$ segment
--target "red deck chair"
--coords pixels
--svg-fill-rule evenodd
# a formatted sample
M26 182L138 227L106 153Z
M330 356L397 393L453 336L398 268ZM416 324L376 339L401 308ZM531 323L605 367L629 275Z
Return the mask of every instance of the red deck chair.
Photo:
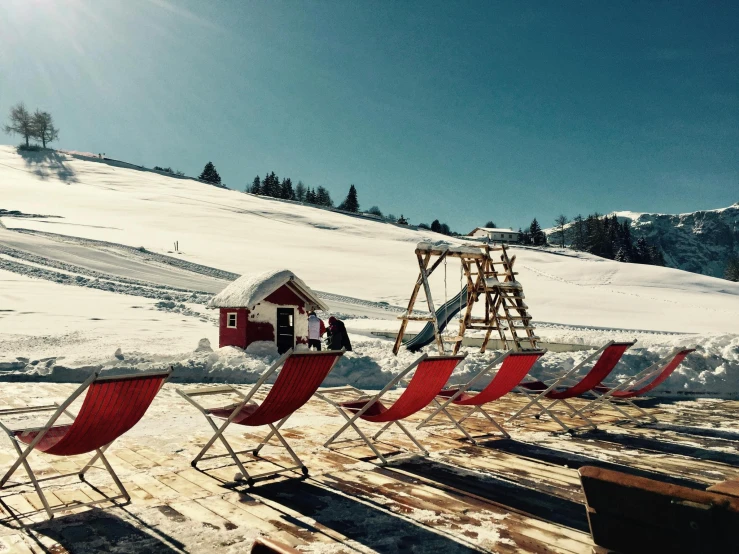
M160 389L171 373L171 369L165 372L100 377L96 370L64 403L43 406L0 410L0 416L14 416L53 411L53 415L43 427L12 429L0 421L0 426L7 433L17 452L19 457L0 481L0 487L4 487L19 466L23 465L49 517L53 518L55 512L68 509L73 506L63 506L51 508L28 462L28 456L34 450L57 456L72 456L95 451L95 455L77 475L84 481L85 474L99 458L122 494L86 503L75 503L74 506L91 505L123 498L128 502L130 497L104 455L111 443L129 430L142 418ZM85 391L87 392L76 418L66 409ZM72 423L55 425L63 415L73 419ZM40 480L54 479L70 476L66 474ZM9 485L17 486L25 483Z
M266 370L248 393L244 394L231 385L176 391L203 414L215 433L191 463L194 468L216 441L220 440L235 463L249 486L253 485L257 479L265 478L279 473L300 469L305 476L309 472L279 431L290 416L307 402L333 368L345 351L325 351L319 352L307 351L295 352L291 349ZM256 456L275 434L282 445L297 465L255 475L249 474L237 454L228 443L223 433L228 426L232 424L254 427L267 425L270 429L269 433L251 453ZM197 403L193 397L212 395L234 395L239 396L239 401L230 405L207 408ZM261 404L252 401L253 397L279 369L278 376ZM216 418L224 421L219 425L215 423Z
M631 342L617 342L611 341L589 356L570 370L559 377L550 385L538 380L520 383L517 390L525 395L530 401L506 421L509 422L517 418L532 406L536 404L540 409L537 418L545 412L568 433L584 427L595 429L596 425L583 414L579 412L566 401L569 399L578 397L598 386L613 370L627 349L635 344L635 340ZM577 415L586 422L585 425L572 427L567 425L553 413L552 408L561 401L568 408L571 415ZM591 369L579 378L578 375L583 367L598 357ZM547 406L541 403L546 398L554 401Z
M438 396L446 401L442 404L437 399L433 399L438 408L421 423L416 427L419 429L427 424L440 413L444 413L452 422L473 444L478 443L461 424L476 412L480 412L485 418L507 438L511 437L506 430L501 427L490 414L483 409L483 405L501 398L517 387L546 350L529 350L520 352L509 351L496 358L465 385L443 389ZM479 392L475 394L468 393L469 389L484 376L489 375L493 368L502 363L488 385ZM457 406L472 406L471 410L458 421L446 410L451 403Z
M687 355L695 351L695 348L688 348L678 347L665 357L636 375L614 386L609 386L602 384L595 387L591 392L596 398L584 407L577 411L578 415L582 412L589 413L607 405L621 413L634 423L639 423L639 420L618 406L617 402L622 402L634 408L642 415L652 422L658 422L656 418L635 404L631 399L645 395L665 381L683 361Z
M317 396L335 407L346 420L346 424L323 445L328 448L347 428L352 427L371 449L384 465L388 463L387 459L366 436L356 424L356 420L361 418L366 421L386 424L371 438L375 440L393 424L397 425L424 454L429 454L400 421L414 414L430 404L443 388L454 370L466 355L430 357L424 354L394 378L377 394L371 397L353 386L323 388L318 391ZM392 406L386 407L381 401L382 397L405 378L412 370L416 370L405 390ZM331 399L329 394L355 392L361 394L360 398L350 401L338 402Z

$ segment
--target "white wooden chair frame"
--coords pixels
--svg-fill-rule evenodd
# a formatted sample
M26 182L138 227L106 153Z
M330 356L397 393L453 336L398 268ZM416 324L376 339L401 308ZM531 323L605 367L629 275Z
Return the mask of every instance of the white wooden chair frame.
M308 476L308 469L283 437L279 430L293 414L288 415L275 424L266 424L270 429L269 433L254 449L238 452L233 449L224 436L224 432L259 390L265 386L265 382L280 368L293 352L291 348L274 362L260 377L246 395L231 385L227 385L186 390L178 389L177 393L200 411L204 416L215 433L191 462L192 468L197 468L198 463L217 440L220 440L249 486L254 484L258 480L289 471L300 470L304 476ZM280 443L287 451L296 465L257 474L250 474L247 470L237 454L250 453L256 457L273 436L277 436ZM220 425L216 424L215 418L207 409L196 401L194 397L217 395L226 395L235 394L241 398L241 402L237 404L227 419ZM326 355L327 351L320 352L306 351L301 351L300 355ZM215 455L206 459L223 457L225 455ZM333 364L339 360L338 356ZM217 418L220 422L223 418Z
M26 482L17 483L10 485L6 484L19 467L23 466L49 518L53 519L55 513L77 507L90 506L108 502L116 504L115 500L125 499L124 505L130 501L130 496L110 464L104 454L110 444L104 446L95 450L95 456L78 472L38 479L35 475L28 461L29 456L36 446L63 414L74 420L75 416L66 409L94 382L119 379L120 376L99 377L99 371L94 371L64 402L34 407L17 408L0 410L0 417L54 411L45 426L32 428L12 429L0 420L0 427L8 436L18 454L18 458L11 466L0 481L0 489L7 489L29 484ZM39 483L76 475L84 482L87 471L91 469L97 460L101 461L121 494L104 498L88 502L76 502L72 504L51 507ZM19 441L15 433L18 431L30 432L40 431L28 445Z
M382 454L372 442L377 440L392 424L396 424L408 437L424 456L428 456L429 452L423 447L403 424L396 420L388 422L373 436L371 441L357 425L356 421L388 392L400 382L423 361L428 358L429 354L423 354L405 369L391 380L380 392L373 396L368 395L362 390L350 385L337 387L326 387L318 389L316 396L334 407L345 419L346 423L324 443L324 447L329 448L344 431L351 427L375 454L383 466L389 463L388 458ZM337 402L332 399L327 395L348 392L355 392L360 394L356 401L370 399L361 409L352 414L346 410ZM444 357L464 359L467 354L456 356L439 356ZM353 439L345 439L337 442L347 442Z
M580 381L576 376L583 366L599 358L602 353L617 341L610 341L604 345L572 368L557 378L544 391L531 391L519 386L516 390L521 393L530 401L505 421L509 423L519 417L533 405L537 405L541 409L534 417L538 419L544 412L566 432L571 433L583 429L597 429L597 425L580 411L576 410L571 404L564 399L556 399L546 406L542 402L546 400L546 395L557 388L565 386L571 381L575 384ZM552 409L558 403L564 404L571 414L575 415L585 421L584 425L574 426L569 426L556 416ZM630 343L635 344L636 340Z
M436 408L429 416L416 426L416 430L426 426L440 413L444 413L457 429L473 444L477 444L477 440L471 436L467 430L462 426L462 422L471 417L474 413L479 412L503 434L506 438L510 438L509 433L498 424L495 419L480 406L473 406L471 410L465 415L461 419L457 420L450 414L447 408L453 401L466 392L479 380L486 375L490 373L493 368L504 361L513 350L509 350L494 359L482 370L467 383L461 386L457 392L441 404L436 397L433 402Z

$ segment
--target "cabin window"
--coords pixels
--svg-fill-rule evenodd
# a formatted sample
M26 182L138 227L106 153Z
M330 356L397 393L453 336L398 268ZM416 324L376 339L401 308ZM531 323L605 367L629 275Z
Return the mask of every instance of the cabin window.
M230 312L228 313L227 314L227 328L237 328L237 312Z

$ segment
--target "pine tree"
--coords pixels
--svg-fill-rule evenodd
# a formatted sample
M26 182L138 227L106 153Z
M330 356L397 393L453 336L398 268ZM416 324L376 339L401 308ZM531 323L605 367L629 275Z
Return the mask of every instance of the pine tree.
M642 264L651 264L651 259L649 246L645 238L643 236L638 239L636 244L635 261Z
M665 262L664 255L661 249L654 245L649 245L648 249L649 251L650 264L658 266L666 266Z
M295 194L295 199L300 202L305 202L306 198L306 187L300 179L296 185Z
M305 202L309 204L315 204L316 202L316 196L314 190L309 187L306 192L306 195Z
M259 195L263 194L262 193L262 187L260 177L257 175L254 179L252 184L249 190L252 194Z
M614 259L619 262L627 262L627 263L631 261L630 258L628 251L624 247L620 247L617 252Z
M440 227L440 232L445 235L451 235L452 233L450 228L448 224L444 223L442 223Z
M431 224L430 229L435 232L440 233L441 233L441 224L438 219L435 219Z
M534 218L529 228L529 233L531 242L536 246L543 246L547 244L547 240L545 234L541 228L536 218Z
M293 189L291 179L287 178L283 180L281 185L280 196L281 198L291 200L295 199L295 194Z
M401 225L407 225L409 224L407 219L406 219L402 213L401 212L401 216L398 218L397 223Z
M496 227L495 223L491 220L488 220L486 224L485 223L485 228L496 228Z
M212 162L209 161L205 166L203 172L200 174L199 179L206 182L217 185L221 185L221 178Z
M22 102L10 108L9 121L4 127L4 132L8 134L16 134L20 135L24 138L26 147L29 147L29 139L34 136L35 129L33 123L33 118L26 108Z
M352 183L351 185L348 194L345 200L340 204L339 209L355 213L359 211L359 205L356 188Z
M383 217L383 213L382 212L378 206L373 206L366 212L369 214L375 215L379 217Z
M319 186L316 191L315 196L316 200L315 204L322 206L331 207L333 206L333 202L327 189L321 186Z
M263 181L262 186L263 195L275 198L280 197L281 189L279 181L277 176L272 172L266 175Z

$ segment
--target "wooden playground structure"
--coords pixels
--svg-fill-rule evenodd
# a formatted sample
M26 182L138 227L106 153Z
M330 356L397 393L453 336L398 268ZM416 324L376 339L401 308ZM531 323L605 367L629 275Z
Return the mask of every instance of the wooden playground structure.
M406 312L398 318L403 320L393 348L393 354L398 354L409 321L425 321L432 326L434 337L439 353L445 353L445 342L455 343L451 352L457 355L466 331L470 329L486 331L480 352L485 351L493 332L497 332L505 348L519 350L536 349L539 338L535 334L531 316L528 312L522 285L516 280L517 273L513 271L515 256L509 257L505 245L455 246L443 246L422 242L417 245L415 252L419 267L419 275L412 292ZM448 258L459 258L461 265L462 290L458 296L460 306L451 306L448 301L437 311L432 296L428 277L443 263L446 267ZM464 310L457 337L442 337L442 331L449 319L448 314ZM423 287L429 314L414 314L414 306ZM484 316L473 316L473 309L478 302L484 302ZM440 325L440 315L444 319Z

